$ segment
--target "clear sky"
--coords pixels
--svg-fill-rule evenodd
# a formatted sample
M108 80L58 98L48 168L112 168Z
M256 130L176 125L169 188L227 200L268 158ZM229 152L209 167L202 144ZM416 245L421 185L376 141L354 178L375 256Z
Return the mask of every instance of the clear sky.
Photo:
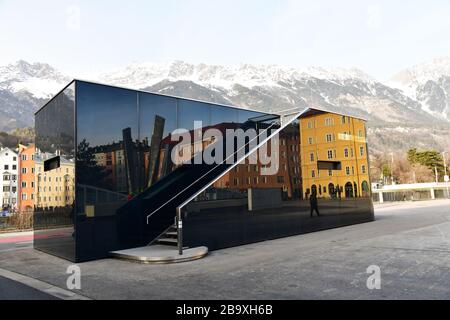
M397 0L378 1L350 0L331 1L319 0L178 0L130 0L126 1L106 0L0 0L0 65L21 59L33 62L46 62L73 76L121 67L133 62L160 62L178 59L189 62L232 65L244 63L261 64L276 64L297 67L315 66L334 67L357 67L383 81L403 68L431 59L450 55L450 0L411 1Z

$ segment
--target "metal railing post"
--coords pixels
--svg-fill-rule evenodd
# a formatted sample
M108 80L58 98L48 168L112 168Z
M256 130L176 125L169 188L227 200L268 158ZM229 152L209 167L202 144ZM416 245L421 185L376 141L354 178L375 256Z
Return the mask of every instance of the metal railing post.
M176 210L177 229L177 242L179 255L183 255L183 244L182 227L183 229L182 222L182 218L181 209L179 206Z

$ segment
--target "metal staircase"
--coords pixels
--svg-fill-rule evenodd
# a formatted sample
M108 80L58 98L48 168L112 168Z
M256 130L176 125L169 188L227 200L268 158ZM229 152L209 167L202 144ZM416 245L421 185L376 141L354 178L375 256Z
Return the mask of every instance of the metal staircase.
M153 244L167 245L174 246L178 246L178 236L177 229L175 225L172 225L165 233L160 236Z

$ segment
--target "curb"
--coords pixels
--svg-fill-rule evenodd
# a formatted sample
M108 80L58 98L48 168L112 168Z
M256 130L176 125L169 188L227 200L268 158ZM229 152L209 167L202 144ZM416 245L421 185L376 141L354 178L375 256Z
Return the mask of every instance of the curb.
M0 276L20 283L52 296L62 300L92 300L89 298L81 295L71 291L54 286L50 284L27 276L13 272L0 268Z

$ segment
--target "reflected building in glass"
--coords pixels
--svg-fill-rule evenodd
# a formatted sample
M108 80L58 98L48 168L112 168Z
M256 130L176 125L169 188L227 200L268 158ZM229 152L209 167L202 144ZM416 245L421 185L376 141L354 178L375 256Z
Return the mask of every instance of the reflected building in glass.
M160 244L177 245L177 239L170 236L177 229L173 222L178 212L183 220L183 245L189 247L206 246L211 250L374 220L370 191L364 120L310 109L284 116L264 113L233 107L79 81L74 81L36 113L36 163L35 248L77 262L108 257L111 251Z

